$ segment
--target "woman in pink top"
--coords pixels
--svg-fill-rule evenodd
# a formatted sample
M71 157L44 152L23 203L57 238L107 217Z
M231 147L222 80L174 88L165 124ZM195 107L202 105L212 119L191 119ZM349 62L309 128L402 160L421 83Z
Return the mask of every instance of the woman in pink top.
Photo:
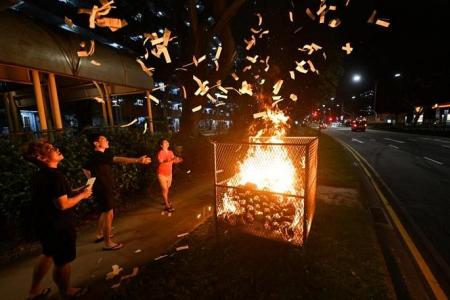
M175 162L175 164L183 162L182 158L175 156L173 152L168 149L170 145L168 139L163 139L160 144L161 148L157 155L157 157L159 164L157 171L157 174L160 185L161 186L162 194L165 204L165 210L171 212L175 211L171 203L168 198L169 192L170 187L172 182L172 166Z

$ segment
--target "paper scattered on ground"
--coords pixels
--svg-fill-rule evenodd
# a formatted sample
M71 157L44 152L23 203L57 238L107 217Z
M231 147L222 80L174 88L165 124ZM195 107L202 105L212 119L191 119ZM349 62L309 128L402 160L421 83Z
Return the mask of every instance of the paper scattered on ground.
M297 95L293 94L290 94L290 99L295 102L295 101L299 100L298 99Z
M166 255L162 255L160 256L155 258L154 260L157 261L164 258L168 256L169 255L164 254Z
M140 249L138 249L133 252L135 253L139 253L143 251Z
M106 274L106 280L109 280L120 274L121 271L123 271L123 268L122 268L117 265L113 265L112 267L112 271Z
M94 60L91 60L90 63L96 66L101 66L101 63L98 62Z
M176 247L176 251L180 251L189 249L189 246L187 245L182 246Z
M384 19L377 19L375 23L375 24L386 28L390 26L390 22L388 20Z
M189 234L187 231L186 233L182 233L177 235L178 238L183 237L189 235Z

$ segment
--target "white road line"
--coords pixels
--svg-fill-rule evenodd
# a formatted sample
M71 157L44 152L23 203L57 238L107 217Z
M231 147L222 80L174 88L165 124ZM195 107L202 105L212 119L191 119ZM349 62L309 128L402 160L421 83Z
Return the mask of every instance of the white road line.
M399 147L389 144L388 147L394 148L395 149L399 149Z
M386 140L393 141L394 142L403 144L404 142L405 141L401 141L393 139L387 138L383 138Z
M439 139L433 139L433 141L435 141L448 144L450 143L450 141Z
M363 144L364 142L354 138L352 138L352 141L355 141L359 143Z
M442 165L443 165L443 163L432 159L425 156L424 155L424 159L428 160L437 164Z
M450 148L450 145L441 145L441 146L446 148Z

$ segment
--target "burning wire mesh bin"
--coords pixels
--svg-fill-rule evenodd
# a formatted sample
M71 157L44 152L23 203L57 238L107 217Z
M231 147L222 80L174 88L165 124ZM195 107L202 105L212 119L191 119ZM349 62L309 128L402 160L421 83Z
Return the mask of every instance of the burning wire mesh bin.
M318 139L314 137L288 137L274 142L268 139L259 139L255 142L245 143L214 143L216 217L220 223L235 226L244 231L258 236L290 243L301 247L305 242L310 230L315 209L315 202L318 154Z

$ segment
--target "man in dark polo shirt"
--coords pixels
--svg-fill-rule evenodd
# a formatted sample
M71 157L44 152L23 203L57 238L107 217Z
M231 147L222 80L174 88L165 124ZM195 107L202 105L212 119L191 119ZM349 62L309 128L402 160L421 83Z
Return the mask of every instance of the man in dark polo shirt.
M90 136L89 140L94 145L94 152L88 162L84 165L83 170L85 174L88 178L95 177L96 179L93 188L94 195L101 212L97 229L95 242L104 241L104 245L103 250L117 250L122 248L124 244L113 242L111 238L112 236L111 231L113 218L114 198L114 189L113 191L114 182L112 166L115 163L133 164L131 163L149 164L152 160L146 156L142 156L138 158L132 158L115 156L108 150L109 146L109 142L103 134L98 133Z
M81 188L76 191L72 191L65 177L58 169L58 165L64 158L58 148L45 141L37 141L29 144L24 154L25 159L35 164L40 168L33 178L32 183L32 204L35 226L42 248L42 255L34 268L32 282L28 299L42 299L50 293L50 288L40 289L41 282L52 265L53 260L54 268L53 278L63 298L76 298L85 293L85 289L70 287L70 276L71 270L70 263L76 258L76 233L71 211L81 200L89 198L92 193L91 188Z

